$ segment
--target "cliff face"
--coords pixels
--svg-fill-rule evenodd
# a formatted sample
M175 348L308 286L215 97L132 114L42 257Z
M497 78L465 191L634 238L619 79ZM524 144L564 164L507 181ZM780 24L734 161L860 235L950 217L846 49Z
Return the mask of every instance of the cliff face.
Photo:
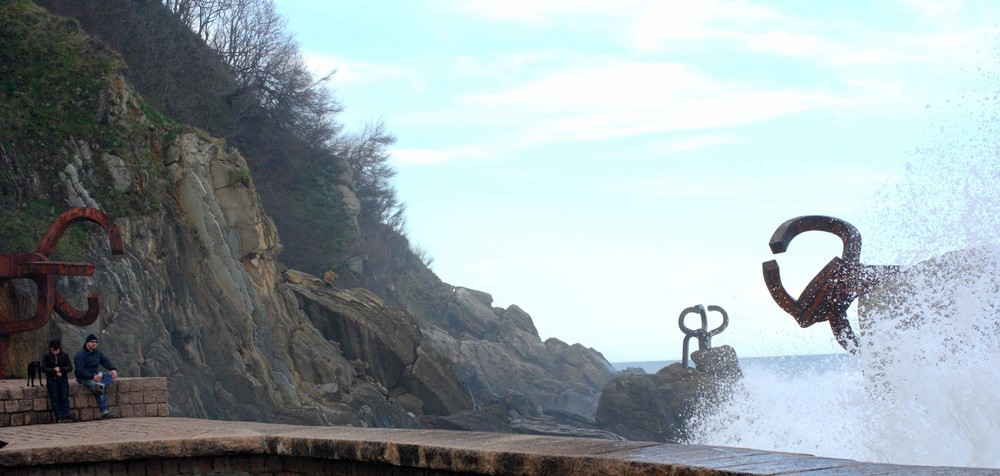
M116 217L125 243L125 256L111 257L106 238L94 230L85 241L98 243L82 257L97 268L93 277L58 277L58 291L80 309L89 289L103 292L101 318L87 329L69 325L56 316L41 330L13 335L10 353L2 357L7 375L23 375L23 363L42 352L48 338L61 337L67 350L75 353L87 333L100 334L102 346L126 376L168 376L172 415L315 424L398 427L441 426L445 418L492 411L501 431L511 431L509 420L517 415L570 414L585 422L593 422L599 390L611 376L611 367L598 352L552 339L542 343L529 316L517 307L494 309L488 294L447 286L426 270L427 281L400 288L407 293L426 290L415 313L389 304L368 289L351 289L286 268L279 262L282 245L272 219L265 214L244 157L224 141L157 116L117 73L91 78L99 86L84 99L69 104L94 124L52 136L9 127L0 138L0 205L16 208L26 196L49 201L57 211L73 205L100 208ZM57 44L84 35L71 21L54 19L28 1L0 1L0 20L33 26L32 34ZM10 110L15 95L65 96L64 86L45 80L32 89L10 80L12 94L0 95L0 111ZM33 307L32 288L8 280L0 298L23 314ZM24 141L50 141L53 160L34 160ZM28 30L0 29L0 43L13 44ZM112 55L97 45L89 45L88 55ZM467 428L477 426L452 419L450 425Z

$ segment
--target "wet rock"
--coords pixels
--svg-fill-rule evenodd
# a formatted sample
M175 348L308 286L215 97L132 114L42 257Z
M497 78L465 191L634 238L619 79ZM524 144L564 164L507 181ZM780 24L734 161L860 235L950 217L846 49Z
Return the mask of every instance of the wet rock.
M697 368L686 367L678 363L672 364L651 375L640 371L622 372L604 386L598 407L596 421L599 428L622 436L630 440L666 442L683 442L688 438L687 427L689 420L702 405L713 405L725 398L737 387L742 375L735 352L730 346L720 346L691 354Z

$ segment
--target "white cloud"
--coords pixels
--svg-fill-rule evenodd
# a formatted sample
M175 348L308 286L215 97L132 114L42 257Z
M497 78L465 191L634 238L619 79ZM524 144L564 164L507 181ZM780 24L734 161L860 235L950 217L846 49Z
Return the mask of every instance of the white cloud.
M417 85L421 82L415 74L403 67L360 62L332 55L306 52L303 56L310 71L318 77L335 71L332 81L336 84L359 83L369 83L379 81L397 81L404 80Z
M738 141L737 137L716 135L698 135L700 136L691 137L678 141L670 143L666 148L667 153L690 152L718 145L734 143Z
M610 2L603 0L508 0L504 1L488 0L467 0L460 2L445 2L446 8L457 8L461 13L478 18L496 21L503 21L536 25L550 23L569 16L590 16L606 18L616 16L622 12L631 10L645 2L633 0L622 0L614 2Z
M784 17L778 12L768 7L756 6L743 2L700 1L696 2L675 0L651 2L645 8L636 10L629 23L625 28L633 46L641 51L650 51L659 49L679 39L702 40L732 37L733 27L723 27L720 23L729 22L745 27L750 26L760 27L761 22L778 20Z
M434 165L459 160L472 160L489 158L493 155L488 151L475 147L464 147L466 148L432 150L433 149L393 149L392 154L393 160L400 165L418 166L427 165Z
M921 13L929 18L939 21L946 19L950 20L955 18L963 11L963 2L960 0L900 0L901 3L908 6Z
M705 129L745 124L809 110L835 107L849 104L850 100L824 94L784 89L769 90L737 82L723 82L701 74L686 65L667 63L642 63L609 60L590 68L568 69L510 90L495 93L467 95L463 101L475 107L488 108L492 114L535 117L529 142L545 142L593 140L669 131Z

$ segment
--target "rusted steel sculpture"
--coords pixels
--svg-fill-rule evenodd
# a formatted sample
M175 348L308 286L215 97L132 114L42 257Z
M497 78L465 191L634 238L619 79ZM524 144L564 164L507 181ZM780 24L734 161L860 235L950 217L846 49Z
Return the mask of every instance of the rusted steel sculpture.
M69 323L79 326L86 326L95 322L100 312L100 291L93 290L88 293L86 310L81 311L73 307L55 290L54 279L56 275L79 276L91 276L94 272L94 266L88 263L55 261L49 259L66 229L74 223L85 221L93 222L101 226L109 236L112 255L123 255L122 239L114 220L99 210L91 208L73 208L59 215L52 224L35 252L17 253L0 255L0 284L13 279L30 279L35 282L37 289L37 301L34 316L28 319L18 319L11 306L0 305L0 379L5 377L2 359L9 347L9 335L36 329L45 325L54 311Z
M678 324L685 336L683 343L682 365L687 367L689 358L689 342L692 337L697 338L700 352L711 348L711 337L717 335L722 332L727 328L729 319L725 310L721 306L711 305L707 307L699 304L685 309L680 313ZM718 312L722 315L722 322L720 326L710 331L709 332L707 311ZM700 314L700 319L701 327L697 329L692 329L685 326L684 321L686 316L692 313L696 313Z
M860 263L861 235L853 225L837 218L822 216L801 216L787 221L777 228L768 244L774 255L785 252L793 238L806 231L824 231L838 236L844 244L841 257L835 257L811 280L797 299L793 299L785 289L781 281L779 267L775 259L763 263L764 280L773 299L782 309L793 317L801 327L805 328L819 322L829 321L836 340L845 349L852 353L857 352L858 342L845 313L855 299L869 292L884 277L898 271L898 266L864 265Z

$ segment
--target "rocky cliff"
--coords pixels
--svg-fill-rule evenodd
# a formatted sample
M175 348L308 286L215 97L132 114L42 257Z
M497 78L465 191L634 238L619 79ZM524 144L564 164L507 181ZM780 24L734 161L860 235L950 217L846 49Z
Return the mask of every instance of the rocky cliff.
M2 357L7 375L23 375L23 363L40 353L49 337L62 337L65 349L76 350L87 333L100 334L102 348L113 357L123 375L169 377L171 415L245 420L394 427L446 426L514 431L519 417L558 416L587 424L595 420L598 394L614 370L596 350L539 337L530 316L518 307L493 308L489 294L443 284L425 268L431 282L405 289L432 289L415 312L386 302L374 292L286 269L281 262L281 240L272 220L263 210L244 156L222 140L158 115L124 80L114 53L87 38L73 21L51 16L27 0L0 1L0 40L6 51L21 45L46 45L19 56L8 51L0 64L0 111L5 117L17 108L25 117L0 128L0 203L11 214L43 222L66 207L89 206L114 215L124 237L125 255L112 258L105 235L90 229L81 258L96 265L93 277L58 277L58 291L80 309L89 289L103 292L101 318L88 328L75 327L54 316L43 330L13 335L10 353ZM23 317L34 305L33 289L15 280L5 282L0 297ZM47 103L69 95L51 115L35 114L25 105ZM47 213L39 216L25 201L44 203ZM41 56L35 63L48 70L35 70L24 58ZM87 88L70 84L86 72ZM78 118L79 125L63 127L67 117ZM60 71L82 64L95 66L84 70ZM59 133L39 129L31 124L45 124Z

